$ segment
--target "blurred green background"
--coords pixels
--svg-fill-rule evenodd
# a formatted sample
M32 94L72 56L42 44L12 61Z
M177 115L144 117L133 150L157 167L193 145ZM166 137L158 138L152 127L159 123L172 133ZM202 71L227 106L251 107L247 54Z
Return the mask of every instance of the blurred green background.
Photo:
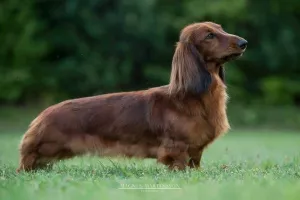
M300 0L264 0L167 0L1 0L0 6L0 130L6 128L25 127L37 113L49 105L67 99L113 92L143 89L168 83L175 44L182 28L190 23L209 20L221 24L226 31L244 37L249 43L247 51L242 58L226 65L226 76L230 98L228 113L233 128L300 129L300 81L299 77L300 67Z

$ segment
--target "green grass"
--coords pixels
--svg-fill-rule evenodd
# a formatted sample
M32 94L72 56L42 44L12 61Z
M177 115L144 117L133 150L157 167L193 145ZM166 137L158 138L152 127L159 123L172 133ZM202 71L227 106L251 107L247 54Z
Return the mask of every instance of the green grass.
M7 132L0 134L0 200L7 200L12 199L17 200L34 199L53 200L80 200L95 199L99 200L110 199L124 200L139 199L178 199L182 200L205 199L225 199L232 200L253 199L298 200L300 196L300 134L292 133L279 133L249 132L239 131L230 133L218 140L206 150L202 161L202 170L188 170L184 172L171 172L161 165L157 165L154 160L120 159L113 159L89 157L83 157L61 162L55 165L52 171L41 171L34 173L23 173L18 175L14 172L18 163L18 154L17 150L21 134ZM137 189L117 189L124 184L128 187L145 187L150 184L162 184L154 186L159 187L163 184L167 187L179 187L180 189L141 190Z

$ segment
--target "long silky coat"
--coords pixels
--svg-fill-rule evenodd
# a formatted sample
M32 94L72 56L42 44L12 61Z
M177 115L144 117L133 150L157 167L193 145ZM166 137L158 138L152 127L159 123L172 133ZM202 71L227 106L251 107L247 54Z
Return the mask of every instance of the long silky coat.
M58 160L88 153L92 153L101 156L121 156L145 158L156 158L158 162L165 164L171 169L184 169L188 167L199 167L203 150L218 137L227 132L230 127L226 113L227 96L223 64L242 55L246 48L248 42L240 37L225 32L220 25L210 22L189 24L182 30L177 44L172 63L172 68L169 85L138 91L115 93L69 100L57 104L47 108L31 123L20 144L20 164L17 171L27 171L42 168Z

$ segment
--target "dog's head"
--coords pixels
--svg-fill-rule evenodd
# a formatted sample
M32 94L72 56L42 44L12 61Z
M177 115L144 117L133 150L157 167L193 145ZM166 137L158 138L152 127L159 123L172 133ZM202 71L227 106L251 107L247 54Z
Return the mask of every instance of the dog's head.
M236 59L243 54L246 49L248 42L244 39L236 35L230 34L224 31L220 25L210 22L206 22L202 23L196 23L188 26L183 29L180 36L180 42L186 42L194 46L197 50L202 56L205 62L214 62L222 64L230 60Z
M239 57L245 52L248 42L244 39L236 35L230 34L224 31L220 25L210 22L205 22L201 23L196 23L186 26L181 32L179 41L177 45L172 64L172 71L170 83L170 93L188 93L199 94L207 91L212 81L212 70L216 70L222 80L224 81L224 70L222 66L225 63ZM214 69L208 69L208 66L213 66Z

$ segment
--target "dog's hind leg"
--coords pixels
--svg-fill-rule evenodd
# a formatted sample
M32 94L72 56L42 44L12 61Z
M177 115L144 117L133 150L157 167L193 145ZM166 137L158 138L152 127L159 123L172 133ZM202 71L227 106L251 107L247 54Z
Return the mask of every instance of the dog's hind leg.
M28 152L24 152L22 148L21 149L21 154L19 166L17 170L17 172L26 171L31 171L39 169L43 169L47 167L51 160L50 158L45 158L45 156L40 153L40 149L41 148L37 147L33 150L35 151Z
M59 155L63 150L63 145L57 142L49 142L47 143L43 143L37 148L38 156L35 167L37 168L35 169L40 169L51 168L54 163L59 159Z
M31 154L21 155L19 166L17 170L17 172L24 171L29 171L34 169L36 164L37 154L33 153L29 153Z
M50 142L52 143L45 143L40 145L36 148L36 152L26 155L21 155L20 164L19 169L18 167L17 172L19 172L23 170L26 171L30 171L34 170L50 168L56 161L65 159L72 158L74 155L72 151L67 149L62 145L58 143Z
M39 138L35 137L35 135L32 131L28 131L23 137L20 146L20 155L19 166L17 170L17 172L24 171L29 171L35 168L37 157L38 159L38 153L36 152L36 148L39 142Z

